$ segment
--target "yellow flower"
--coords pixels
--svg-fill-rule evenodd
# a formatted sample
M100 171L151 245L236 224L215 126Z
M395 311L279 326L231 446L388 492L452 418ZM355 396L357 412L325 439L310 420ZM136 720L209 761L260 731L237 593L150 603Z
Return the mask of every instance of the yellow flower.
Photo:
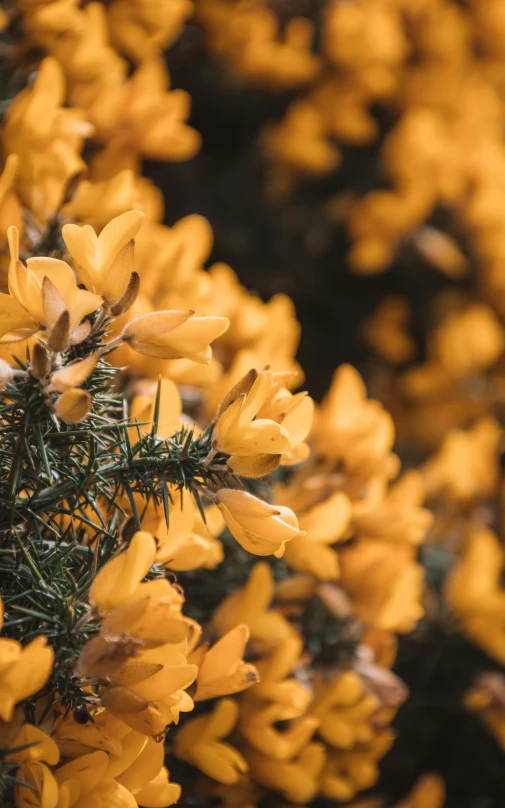
M79 423L85 419L91 411L92 407L92 397L87 391L80 389L71 389L65 391L57 400L54 406L54 412L57 418L71 424Z
M224 599L214 612L212 620L212 624L218 634L222 635L237 625L246 624L250 630L251 640L268 648L274 647L286 638L295 635L295 630L279 611L268 609L274 597L274 583L273 576L270 566L264 562L255 563L246 585Z
M196 651L191 659L197 662L199 668L195 701L199 701L220 696L236 693L249 687L258 681L258 674L255 666L244 662L243 657L250 632L247 626L239 625L227 633L213 646L209 650L204 646Z
M258 751L276 760L289 760L298 755L307 745L318 727L319 719L306 713L311 697L310 690L294 678L290 677L303 649L303 643L299 637L288 637L276 647L272 654L258 662L260 682L247 692L241 702L239 729L248 743ZM287 722L280 730L278 722Z
M107 679L108 684L102 690L102 701L105 707L134 730L155 737L164 731L167 725L178 720L179 711L192 710L193 702L185 691L195 679L198 672L197 665L187 663L188 639L198 628L194 622L181 616L182 596L165 578L140 583L153 565L156 555L156 544L152 536L145 532L138 532L133 537L127 550L109 561L96 576L90 591L90 602L106 616L102 623L100 635L89 641L81 653L78 667L82 675Z
M332 140L322 112L310 100L302 99L291 104L284 119L279 123L269 126L263 134L262 144L269 158L304 175L317 177L322 176L338 168L341 160L340 150Z
M252 370L230 393L224 402L213 432L213 447L222 452L230 454L228 465L235 474L250 477L264 476L274 470L279 465L281 453L289 451L291 446L288 432L281 425L269 419L255 418L273 390L274 377L272 371L264 371L258 374Z
M492 496L496 490L499 479L499 447L503 432L497 421L491 417L483 417L466 430L454 429L447 434L439 451L426 462L422 469L427 496L443 494L456 502L463 503L474 499Z
M441 365L449 376L459 378L487 369L497 361L505 346L505 340L501 323L491 307L481 304L472 304L461 312L455 312L448 315L432 336L431 348L430 352Z
M186 124L189 115L190 96L182 90L170 90L168 73L162 59L155 58L140 65L130 78L122 84L104 81L97 88L87 109L90 119L96 128L97 142L108 144L103 155L119 151L130 157L129 165L137 155L156 160L185 160L193 157L200 147L200 135ZM85 93L74 92L75 104L84 106L87 98Z
M285 552L285 559L289 566L300 572L305 572L314 575L320 580L336 580L339 576L339 564L337 552L330 546L344 537L350 523L351 515L351 505L347 495L342 492L336 492L323 502L300 512L299 519L300 528L307 533L300 538L295 538L286 545Z
M123 213L132 210L138 203L138 196L137 181L133 171L126 169L117 172L111 179L97 180L81 180L70 202L63 207L62 212L66 218L87 224L100 231L113 219Z
M157 429L156 434L162 438L170 438L181 426L182 401L176 384L166 377L159 379L159 400ZM158 389L154 388L153 395L149 396L141 392L133 398L130 409L130 420L139 424L138 428L134 426L130 428L130 435L133 442L139 439L139 434L150 432L154 417Z
M158 543L158 550L156 556L156 562L176 571L183 571L201 568L214 568L222 556L222 548L220 543L206 530L204 525L200 526L197 519L197 509L190 493L186 491L183 496L179 490L170 487L171 502L169 524L167 525L163 510L151 506L143 518L143 527L153 533Z
M130 601L137 601L152 595L161 595L178 606L182 605L182 598L166 579L156 579L142 583L142 579L146 576L155 562L157 549L155 540L150 534L144 531L139 531L133 536L127 549L114 557L104 565L96 576L91 587L89 598L91 603L103 614L109 614L117 607Z
M274 470L286 458L285 463L295 463L306 458L309 448L303 442L311 428L313 408L313 401L303 393L293 397L271 371L263 371L258 374L255 370L250 370L227 395L220 406L213 434L213 447L218 450L230 454L228 465L235 474L248 477L264 476Z
M23 224L20 205L14 192L16 175L18 170L19 162L19 157L15 154L8 155L2 172L0 176L0 247L3 248L9 226L15 225L21 231L23 227Z
M120 0L113 0L108 7L108 19L112 40L116 47L134 61L142 62L150 59L166 50L178 34L185 19L191 15L192 5L189 0L175 0L168 3L164 0Z
M44 0L34 3L29 0L20 0L20 10L24 29L29 32L37 43L46 45L53 42L55 38L67 32L80 27L80 15L78 7L78 0Z
M3 150L6 155L16 153L20 157L16 183L16 189L25 205L42 221L48 220L61 204L69 181L82 172L85 166L79 155L85 138L91 135L93 128L78 109L63 109L65 87L63 72L55 59L48 57L41 64L34 84L21 91L10 105L2 135Z
M329 752L328 759L321 778L321 792L324 797L340 802L346 802L354 797L358 792L369 788L376 783L379 776L377 761L388 752L394 741L394 733L388 728L377 732L370 743L358 745L351 749L339 751L333 750Z
M281 557L284 553L285 543L294 538L304 536L304 531L299 530L297 518L291 510L284 506L274 507L244 491L233 489L222 489L217 492L216 502L231 533L243 548L256 555L268 555L273 554L277 557Z
M39 636L23 648L18 641L0 637L0 718L7 723L13 718L15 704L36 693L46 682L52 670L54 655L44 636ZM3 603L0 596L0 632L3 625Z
M19 235L16 227L10 227L8 233L11 256L8 277L9 294L0 293L0 335L5 343L22 339L43 327L47 328L50 341L51 335L58 331L64 319L66 332L70 339L81 337L78 327L83 317L95 310L100 304L100 298L90 293L78 288L73 272L65 262L52 258L35 257L28 259L26 266L19 261Z
M317 794L319 787L319 780L326 758L324 745L314 742L307 745L301 754L291 760L281 761L264 755L254 749L247 749L245 753L251 776L264 786L278 792L292 803L299 804L311 802Z
M132 274L134 239L144 220L144 214L139 211L128 211L111 220L98 236L90 225L65 224L62 230L62 236L75 264L80 279L89 291L101 295L109 306L116 303L123 295L129 285Z
M226 318L217 316L201 317L194 317L194 311L188 311L156 311L141 315L127 323L122 332L122 339L136 351L147 356L168 359L186 358L199 363L208 364L212 357L212 350L209 344L228 329L229 322Z
M236 723L238 715L238 707L234 701L227 699L221 699L210 714L189 721L176 733L174 741L174 749L177 756L191 763L210 777L222 783L232 784L237 782L241 774L247 771L247 764L239 752L230 745L222 742L223 738L230 734Z
M424 497L424 488L422 475L417 470L409 470L384 493L382 485L376 487L376 493L353 504L352 519L353 526L362 538L379 538L394 541L405 541L416 545L422 543L429 527L433 521L433 514L428 510L421 507Z
M421 776L407 797L395 806L395 808L444 808L445 800L445 788L442 780L437 774L427 774Z
M163 744L148 738L128 728L122 735L118 748L108 753L104 750L91 751L80 755L56 769L55 777L59 787L59 800L56 808L70 808L88 804L102 808L115 805L125 808L135 808L139 804L146 806L170 806L178 800L181 790L178 785L169 782L167 770L163 767L164 749Z
M340 552L340 561L342 582L345 589L351 596L354 608L366 626L403 633L410 632L424 613L421 601L423 587L424 573L423 566L415 561L415 548L405 543L382 541L378 539L360 539Z
M456 562L447 579L444 592L449 607L461 618L464 632L488 653L501 662L505 662L505 591L501 585L501 578L504 558L502 549L495 534L488 529L474 529L470 532L461 556Z
M12 749L13 747L19 750L8 754L8 759L23 764L27 762L42 761L52 766L58 763L60 756L58 746L53 739L38 727L28 724L23 724L11 745Z
M20 770L20 778L25 785L21 785L17 784L15 788L15 798L16 808L54 808L58 808L58 785L53 775L48 767L42 762L27 762Z
M324 741L334 747L341 749L349 749L360 743L367 743L373 739L374 731L371 720L379 708L379 704L376 698L366 694L363 684L357 674L352 671L345 671L334 682L328 683L318 679L315 684L314 698L309 711L320 720L318 733Z
M383 408L378 401L367 400L365 385L356 370L348 365L342 365L335 373L329 392L323 402L316 422L315 433L318 451L324 456L329 457L335 462L342 462L345 472L367 478L380 469L385 472L396 471L397 466L390 453L394 440L394 426L391 416Z
M410 318L410 310L406 301L402 297L390 296L380 303L365 325L365 339L375 352L381 357L394 364L402 364L410 360L415 356L416 348L415 342L408 332L407 328Z

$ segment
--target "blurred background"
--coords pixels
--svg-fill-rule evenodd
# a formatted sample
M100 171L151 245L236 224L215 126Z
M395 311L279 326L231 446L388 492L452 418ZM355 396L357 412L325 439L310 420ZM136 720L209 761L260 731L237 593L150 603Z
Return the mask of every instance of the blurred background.
M267 0L258 3L201 1L166 56L173 87L185 89L191 97L189 124L202 135L202 150L191 160L180 163L147 163L145 171L163 190L168 225L193 212L208 217L215 235L210 261L230 263L242 283L265 300L280 292L291 296L303 330L298 355L311 394L321 400L339 363L354 363L371 389L397 416L400 457L407 466L423 461L451 426L471 424L475 409L442 404L448 393L432 385L426 412L410 411L398 390L398 379L414 367L433 363L433 333L447 313L481 300L502 320L501 288L505 278L501 255L505 168L503 94L505 79L505 2L354 0ZM393 722L402 739L383 760L378 791L393 806L425 771L439 772L446 784L448 808L501 808L505 803L505 768L501 744L464 705L464 693L481 673L500 669L497 662L447 626L446 608L438 604L413 634L402 638L395 670L410 688L410 696ZM449 562L441 545L425 549L423 559L432 591L440 593ZM260 34L263 13L275 30L275 40L293 43L283 62L279 52L268 53L268 36ZM457 332L455 341L480 340L487 323L469 333ZM305 33L293 31L293 19L307 22ZM486 372L494 357L471 369ZM436 428L423 431L427 418Z

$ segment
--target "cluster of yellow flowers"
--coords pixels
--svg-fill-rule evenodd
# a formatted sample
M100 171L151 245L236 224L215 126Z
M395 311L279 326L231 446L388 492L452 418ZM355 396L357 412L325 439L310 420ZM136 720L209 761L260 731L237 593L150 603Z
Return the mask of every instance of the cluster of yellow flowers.
M408 690L392 671L398 635L412 631L423 615L424 572L418 553L430 529L430 546L442 542L456 558L442 595L465 634L499 661L505 662L503 562L496 505L503 488L499 463L502 433L495 409L501 404L504 332L496 311L504 313L498 260L501 255L499 197L505 160L500 129L503 20L494 4L471 3L466 10L450 0L365 0L327 5L321 55L312 54L313 24L293 18L281 35L276 14L261 3L195 0L195 13L213 52L238 75L279 88L307 85L308 91L262 139L285 184L299 173L319 176L339 166L339 142L365 145L379 134L369 107L383 102L400 114L382 153L392 188L350 203L347 220L354 240L350 263L362 273L385 269L403 238L412 237L419 251L455 278L467 264L453 241L423 224L438 202L453 205L472 230L483 265L483 301L444 299L425 362L392 379L386 400L398 423L400 438L434 452L420 469L401 472L392 417L348 364L339 368L320 407L299 386L304 378L295 358L300 332L291 300L282 294L265 303L242 287L232 269L221 263L206 267L213 243L210 225L196 214L165 227L161 194L142 174L142 159L185 160L198 151L199 135L188 126L189 97L171 88L162 54L193 10L190 0L115 0L82 4L74 0L17 0L0 15L0 27L13 34L20 70L33 71L32 56L44 54L29 84L10 102L0 132L0 253L4 293L0 294L0 381L6 398L14 383L30 385L59 429L87 424L99 398L93 374L112 361L125 409L118 417L131 448L148 439L185 459L191 445L206 446L195 479L167 482L165 500L119 486L113 501L102 496L60 518L97 560L112 510L118 525L114 554L94 572L81 624L94 627L68 674L82 693L82 712L52 685L58 665L43 633L24 645L10 635L17 613L7 594L0 650L0 765L13 774L15 808L159 808L177 803L182 790L165 769L165 735L171 759L195 767L192 795L239 808L258 804L268 791L298 806L319 797L345 803L377 782L379 761L395 741L390 724ZM239 545L248 580L222 592L219 604L198 623L179 583L227 566L227 534ZM386 300L367 327L369 339L386 360L400 365L414 355L404 300ZM478 680L465 699L505 747L503 680L487 675ZM338 635L334 656L317 655L303 629L303 614L315 603L328 614ZM437 776L424 776L400 808L442 808L445 790ZM352 653L346 658L339 649L351 632ZM54 531L55 520L38 518L43 530ZM16 495L31 504L35 492L21 489ZM483 48L477 65L473 41Z
M455 0L362 0L321 3L317 15L321 35L317 38L313 20L295 15L283 29L274 4L247 0L196 0L197 17L205 31L210 51L240 77L273 89L296 87L301 91L280 122L267 126L262 135L263 146L272 164L273 186L284 191L303 178L315 179L339 170L343 147L362 148L379 141L383 186L360 197L348 189L325 205L327 215L345 219L352 244L347 260L354 271L370 275L387 269L400 247L407 242L438 269L455 278L466 272L469 263L452 237L425 224L440 204L452 210L456 222L463 223L471 233L475 251L483 267L483 280L503 296L502 264L504 219L500 213L505 173L505 147L503 129L505 92L503 46L505 39L505 18L500 0L472 0L463 4ZM387 112L388 124L384 133L375 113L378 108Z

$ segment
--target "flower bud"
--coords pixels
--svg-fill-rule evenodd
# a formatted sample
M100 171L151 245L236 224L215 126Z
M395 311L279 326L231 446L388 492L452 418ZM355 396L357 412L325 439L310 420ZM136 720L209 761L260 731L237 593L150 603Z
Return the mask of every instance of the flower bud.
M54 408L55 413L58 418L68 423L78 423L86 418L92 407L92 399L90 395L87 391L80 389L71 389L63 393L57 401Z
M286 542L297 537L304 536L305 532L299 530L297 518L292 510L284 506L273 507L260 499L244 491L233 489L221 489L216 496L216 501L228 528L234 537L244 549L256 555L264 556L273 554L280 558L283 554Z

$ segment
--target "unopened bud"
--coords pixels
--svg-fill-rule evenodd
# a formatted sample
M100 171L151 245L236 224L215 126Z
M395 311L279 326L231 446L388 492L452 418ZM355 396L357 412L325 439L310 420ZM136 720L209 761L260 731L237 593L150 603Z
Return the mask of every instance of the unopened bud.
M87 391L80 389L71 389L63 393L57 401L54 408L55 413L58 418L68 423L77 423L85 419L91 410L92 404L92 399L90 395Z
M53 389L63 392L78 387L86 381L94 370L99 358L99 353L95 352L82 360L66 366L55 372L51 378L51 384Z
M43 380L47 375L50 369L50 364L45 348L39 343L35 343L32 350L30 371L32 376L39 380Z
M68 348L70 340L70 318L68 310L64 310L58 318L54 326L48 336L48 345L51 350L55 352L62 352Z

